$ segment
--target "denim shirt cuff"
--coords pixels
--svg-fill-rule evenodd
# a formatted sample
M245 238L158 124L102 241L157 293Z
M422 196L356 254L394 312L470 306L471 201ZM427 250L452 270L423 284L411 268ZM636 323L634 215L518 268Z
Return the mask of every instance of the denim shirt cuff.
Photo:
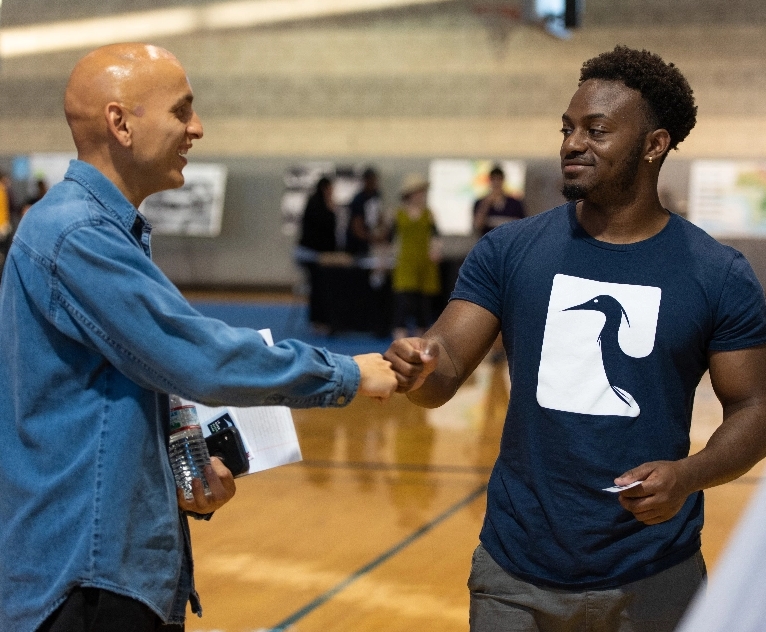
M325 403L326 407L345 407L355 396L358 389L361 377L359 367L355 361L349 356L333 354L329 354L336 365L338 385L335 390Z

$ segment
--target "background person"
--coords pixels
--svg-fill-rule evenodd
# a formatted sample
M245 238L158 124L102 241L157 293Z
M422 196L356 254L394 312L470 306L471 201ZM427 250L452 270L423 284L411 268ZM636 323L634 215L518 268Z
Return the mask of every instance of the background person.
M346 234L345 251L355 256L368 256L372 245L383 238L383 213L382 198L379 188L379 178L376 170L369 166L363 173L363 187L354 197L349 206L349 220Z
M185 501L176 489L168 458L168 392L211 405L343 406L358 393L385 399L397 384L389 365L376 353L347 358L288 339L268 348L257 330L231 327L197 313L150 259L150 226L136 209L149 194L183 185L187 153L203 133L188 80L178 60L165 49L141 44L119 44L96 49L76 64L66 89L65 112L78 153L64 179L28 211L11 246L0 291L0 440L4 446L0 465L0 565L0 630L18 632L112 632L181 629L187 602L201 614L193 582L190 541L185 512L208 513L222 506L235 492L231 474L216 458L206 472L212 493L206 498L198 480L194 482L194 501Z
M0 172L0 275L2 272L3 266L8 250L13 232L12 211L12 192L10 186L10 180L5 173Z
M43 178L37 178L35 182L35 192L27 198L21 208L20 215L23 216L29 209L33 205L42 199L48 191L48 182Z
M299 244L317 252L332 252L336 250L336 215L333 200L333 182L329 177L323 176L318 180L314 191L307 201L302 220L302 229Z
M515 219L522 219L525 215L523 203L514 197L507 194L504 189L505 175L500 165L496 165L489 171L489 180L490 190L488 194L475 202L473 211L474 215L474 230L480 237L494 228Z
M396 243L396 259L392 274L392 286L394 294L394 337L405 337L413 321L417 331L422 333L431 322L431 303L441 290L438 262L440 255L435 222L431 211L425 206L429 182L418 174L410 174L405 178L400 192L402 204L395 213L394 236Z
M320 333L329 333L329 317L330 311L327 305L328 293L324 276L320 267L319 253L335 252L336 248L336 215L333 200L333 181L328 177L321 177L317 182L314 193L309 197L302 219L302 227L299 245L312 251L311 261L307 257L303 264L309 275L309 322Z
M501 330L510 363L512 391L498 458L489 481L486 514L468 583L471 594L470 623L472 632L496 630L567 632L588 628L618 632L673 631L706 574L700 550L704 489L736 479L766 455L766 305L760 284L743 256L662 207L657 194L658 174L668 151L684 140L696 122L696 109L690 86L675 66L650 53L620 46L583 64L579 86L562 118L561 164L567 205L498 228L482 238L466 259L448 307L425 337L396 340L385 355L397 371L400 387L414 403L433 408L447 401L470 375ZM723 408L723 422L700 452L689 456L689 434L695 390L706 369ZM603 489L612 485L633 486L615 495Z

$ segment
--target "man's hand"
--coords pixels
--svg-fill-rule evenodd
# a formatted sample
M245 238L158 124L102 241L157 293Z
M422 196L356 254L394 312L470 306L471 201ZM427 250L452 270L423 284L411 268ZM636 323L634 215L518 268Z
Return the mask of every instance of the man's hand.
M436 341L419 338L404 338L394 341L383 356L390 361L392 367L396 374L396 379L398 383L397 392L404 393L418 389L429 375L437 368L439 357L439 347Z
M218 457L211 457L211 465L206 466L204 473L210 490L210 495L206 496L200 479L194 479L192 483L193 501L186 500L181 489L177 489L178 505L182 510L202 514L209 514L219 509L234 496L236 489L233 475Z
M360 383L358 389L358 394L378 399L382 401L388 399L397 388L397 379L391 367L391 363L383 358L378 352L353 356L360 370Z
M677 514L692 491L683 481L683 461L656 461L643 464L623 474L614 481L616 485L623 486L643 479L642 484L619 493L619 501L623 508L632 513L636 519L648 525L654 525L668 520Z

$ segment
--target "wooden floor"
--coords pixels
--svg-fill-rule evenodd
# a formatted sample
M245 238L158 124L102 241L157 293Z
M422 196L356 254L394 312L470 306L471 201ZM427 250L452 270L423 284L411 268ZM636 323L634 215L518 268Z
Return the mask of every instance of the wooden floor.
M415 407L400 395L384 405L360 400L341 410L293 411L305 462L239 479L237 496L208 523L192 523L197 585L205 610L202 620L190 615L186 631L247 632L288 629L294 632L467 632L468 593L465 586L485 507L484 488L497 453L509 388L506 365L483 363L450 403L432 412ZM703 550L710 568L758 481L759 467L741 480L707 491ZM702 447L721 419L721 409L706 379L698 390L692 435L693 451Z

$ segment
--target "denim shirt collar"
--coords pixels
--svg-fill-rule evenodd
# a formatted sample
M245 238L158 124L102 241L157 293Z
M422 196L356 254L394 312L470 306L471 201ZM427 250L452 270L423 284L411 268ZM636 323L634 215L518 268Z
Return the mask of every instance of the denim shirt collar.
M114 183L95 167L89 163L76 159L70 161L69 167L65 175L65 179L75 181L88 190L91 195L124 226L130 232L137 220L141 223L142 233L152 229L151 225L146 219L127 199Z

